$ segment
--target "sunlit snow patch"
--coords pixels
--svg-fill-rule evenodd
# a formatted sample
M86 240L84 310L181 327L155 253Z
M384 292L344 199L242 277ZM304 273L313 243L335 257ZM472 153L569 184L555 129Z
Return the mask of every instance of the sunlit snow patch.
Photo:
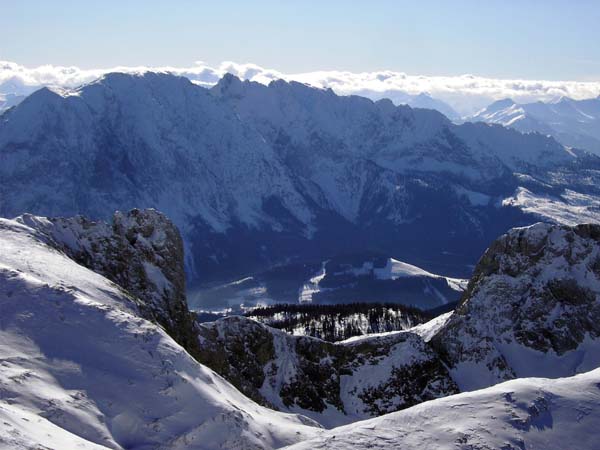
M580 193L567 189L558 197L540 194L536 194L523 187L519 187L515 192L513 196L503 200L502 205L516 207L527 213L534 214L543 219L562 224L571 226L581 223L596 223L600 222L600 207L595 200L595 196Z

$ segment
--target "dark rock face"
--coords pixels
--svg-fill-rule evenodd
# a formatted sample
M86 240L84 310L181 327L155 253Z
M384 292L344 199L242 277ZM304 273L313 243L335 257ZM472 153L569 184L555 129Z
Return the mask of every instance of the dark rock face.
M379 387L366 389L360 396L361 400L368 405L369 412L374 416L378 416L416 405L422 402L459 392L458 388L455 383L447 374L446 370L438 359L430 359L410 366L393 369L391 377ZM398 405L393 401L398 398L404 399L405 403Z
M210 326L199 325L200 352L198 360L214 370L225 378L247 396L260 403L272 407L267 400L263 398L259 391L265 380L264 366L275 357L275 352L272 335L266 328L258 326L248 326L244 322L238 323L236 317L226 319L231 327L220 328L210 323Z
M215 322L199 325L201 348L199 360L218 372L248 396L265 405L279 409L301 409L307 412L334 414L343 422L345 416L368 417L407 408L423 401L459 392L458 388L437 356L417 334L401 333L380 338L369 338L353 342L335 344L304 336L291 336L249 319L241 317L228 317Z
M327 404L332 405L340 411L345 412L344 404L341 398L340 383L340 376L352 374L343 364L349 356L340 348L320 341L307 338L300 338L295 341L295 351L298 359L299 369L293 377L286 383L282 387L280 394L283 402L286 407L298 406L303 409L322 412L327 408ZM276 369L273 365L270 369Z
M102 222L95 222L80 216L69 218L54 218L48 219L27 215L17 219L43 232L56 248L66 253L70 258L109 279L140 300L139 305L142 314L160 325L180 344L194 356L198 353L197 335L193 318L188 310L186 301L183 244L179 232L172 222L162 214L153 209L141 210L134 209L127 213L115 212L112 225Z
M600 277L597 269L600 256L600 225L559 226L540 223L526 228L514 229L494 242L481 259L456 312L432 342L443 353L451 367L457 368L463 364L483 364L497 381L523 375L523 374L545 376L542 368L538 374L523 361L523 355L547 354L549 358L568 357L573 350L581 352L581 361L587 360L586 351L591 352L600 336ZM582 369L576 365L565 370L575 372Z
M315 339L289 336L249 319L233 316L211 323L200 324L199 329L201 348L199 360L219 373L249 397L262 404L272 407L278 408L260 392L265 383L274 389L278 389L284 407L296 406L321 413L326 407L325 401L344 411L339 396L339 359L344 357L341 347ZM275 380L281 364L280 357L285 358L287 353L294 358L294 374L282 384L275 386ZM322 361L329 356L334 359L327 362Z

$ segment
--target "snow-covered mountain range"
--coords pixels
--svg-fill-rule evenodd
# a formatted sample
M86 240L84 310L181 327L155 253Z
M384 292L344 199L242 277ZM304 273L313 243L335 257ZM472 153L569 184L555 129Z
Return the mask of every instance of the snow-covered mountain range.
M523 132L537 132L550 135L563 144L572 147L581 148L600 155L600 97L582 100L576 100L566 97L562 97L556 101L552 102L516 103L510 99L499 100L473 115L467 120L498 124L516 129Z
M451 120L458 120L461 118L460 114L447 103L424 92L417 94L411 94L397 90L390 90L379 92L365 89L356 91L352 94L365 97L376 101L384 99L389 99L396 105L407 105L413 108L417 108L435 110L441 113Z
M379 92L366 89L354 92L354 95L359 95L373 100L388 99L392 100L395 105L407 105L413 108L431 109L436 110L452 120L458 120L462 117L449 104L424 92L417 94L412 94L399 90L392 90ZM26 86L21 83L10 80L0 84L0 113L5 110L20 103L28 94L44 87L58 87L67 88L81 85L81 83L68 83L62 86L56 83L40 84ZM217 76L211 77L211 81L200 81L191 76L181 75L186 77L196 84L205 87L212 87L221 78Z
M469 123L457 126L435 111L393 105L389 100L374 101L354 96L343 97L295 82L273 81L269 86L247 82L228 75L209 91L177 76L149 72L142 75L110 74L75 90L40 89L0 117L0 215L11 217L26 212L55 216L84 214L94 219L109 219L114 210L154 207L164 211L182 231L191 285L238 280L253 273L291 262L324 261L337 254L373 250L439 274L467 277L480 254L494 238L512 226L543 220L572 223L579 218L597 222L600 159L565 147L542 135L524 135L502 127Z

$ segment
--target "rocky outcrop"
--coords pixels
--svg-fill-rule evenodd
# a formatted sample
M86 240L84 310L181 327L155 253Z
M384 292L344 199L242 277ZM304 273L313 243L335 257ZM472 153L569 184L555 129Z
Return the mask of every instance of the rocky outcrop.
M461 303L451 318L432 341L452 368L456 378L463 378L462 388L469 389L480 387L517 376L566 376L600 366L600 225L580 225L572 227L538 223L530 227L513 229L494 242L480 260ZM465 379L466 371L471 374L479 372L481 376Z
M399 410L424 401L459 392L443 364L419 335L407 332L334 344L306 336L292 336L249 319L235 316L200 325L200 361L217 371L248 396L265 405L282 410L298 411L337 424Z
M144 316L161 325L174 339L194 356L198 354L198 342L193 318L188 309L186 300L183 245L179 231L167 217L153 209L140 210L135 209L125 213L115 212L112 224L92 221L82 216L67 218L45 218L26 214L16 220L44 233L51 245L65 253L78 263L104 276L138 299L141 312Z

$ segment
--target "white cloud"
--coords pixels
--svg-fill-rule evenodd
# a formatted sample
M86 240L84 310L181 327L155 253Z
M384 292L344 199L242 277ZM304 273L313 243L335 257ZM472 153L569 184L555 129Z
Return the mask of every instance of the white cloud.
M30 68L11 62L0 62L0 93L15 92L27 93L41 85L54 85L66 87L74 87L91 81L106 73L115 71L133 73L148 71L164 71L187 77L196 83L205 86L213 85L227 71L242 78L263 83L276 79L294 80L321 87L329 87L340 94L358 94L373 98L394 97L394 93L418 94L425 92L448 103L461 113L466 114L484 106L495 100L509 97L518 102L526 102L539 100L548 101L563 96L579 99L595 97L600 94L600 82L586 81L509 80L488 78L471 75L453 76L432 76L410 75L401 72L385 71L355 73L344 71L320 71L292 74L287 74L264 68L254 64L241 64L233 62L223 62L217 67L211 67L200 61L188 68L174 67L117 67L106 69L82 69L75 67L70 67L47 65Z

